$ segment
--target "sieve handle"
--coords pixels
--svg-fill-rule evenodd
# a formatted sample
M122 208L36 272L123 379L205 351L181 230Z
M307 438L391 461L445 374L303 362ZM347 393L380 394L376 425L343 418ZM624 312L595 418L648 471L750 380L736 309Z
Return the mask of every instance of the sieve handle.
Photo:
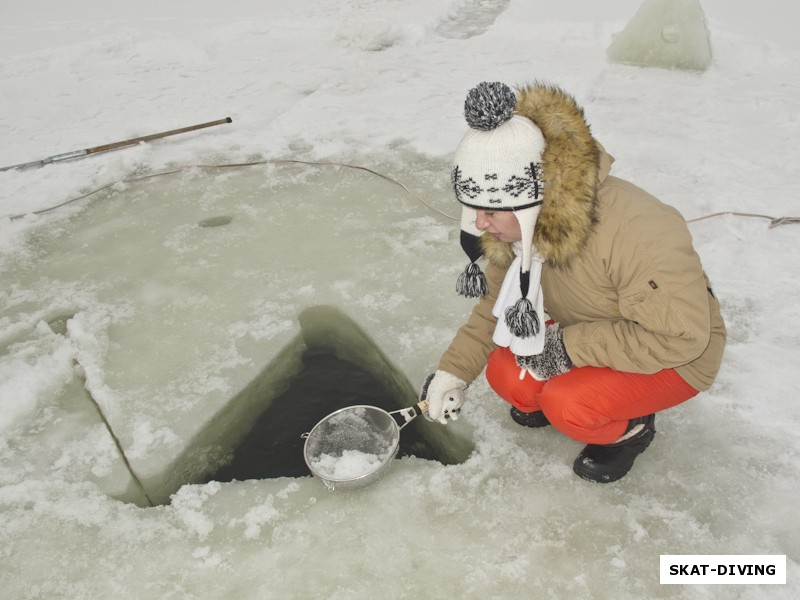
M388 413L393 416L397 415L401 418L394 417L401 429L415 418L427 412L428 406L427 400L423 400L415 405L410 407Z

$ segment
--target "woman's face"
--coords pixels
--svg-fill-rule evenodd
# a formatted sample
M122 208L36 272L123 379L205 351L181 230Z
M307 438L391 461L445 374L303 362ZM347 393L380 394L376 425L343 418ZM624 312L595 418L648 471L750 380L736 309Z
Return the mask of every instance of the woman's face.
M513 242L521 240L521 231L519 223L513 211L490 211L477 209L476 227L480 230L487 232L504 242Z

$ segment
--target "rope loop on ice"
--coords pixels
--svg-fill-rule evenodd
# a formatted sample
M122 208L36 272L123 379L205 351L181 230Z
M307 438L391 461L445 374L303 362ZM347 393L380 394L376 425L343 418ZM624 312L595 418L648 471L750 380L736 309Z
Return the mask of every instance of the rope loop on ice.
M295 159L266 159L248 162L215 164L200 164L184 166L164 171L116 181L100 187L80 196L72 198L54 206L26 213L5 216L12 220L20 219L28 215L41 215L80 200L117 185L133 183L161 176L179 173L191 169L213 169L236 168L274 164L299 164L313 166L335 166L363 171L372 174L398 186L429 209L450 220L458 221L459 217L452 216L433 206L418 194L401 182L389 176L367 167L335 161L311 161ZM766 215L729 211L723 211L688 220L687 224L714 217L726 215L745 217L761 218L770 220L769 229L786 224L800 224L800 217L774 217Z

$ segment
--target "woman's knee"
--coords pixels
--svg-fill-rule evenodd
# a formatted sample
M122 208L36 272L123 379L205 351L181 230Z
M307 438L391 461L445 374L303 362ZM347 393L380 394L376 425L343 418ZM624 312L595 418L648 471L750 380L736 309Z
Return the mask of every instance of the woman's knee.
M617 422L610 418L605 408L606 403L602 390L590 384L591 378L582 377L588 373L580 373L580 377L569 377L570 373L549 380L539 397L539 403L544 413L555 428L572 439L588 443L608 443L619 437L621 431L626 426L621 422Z

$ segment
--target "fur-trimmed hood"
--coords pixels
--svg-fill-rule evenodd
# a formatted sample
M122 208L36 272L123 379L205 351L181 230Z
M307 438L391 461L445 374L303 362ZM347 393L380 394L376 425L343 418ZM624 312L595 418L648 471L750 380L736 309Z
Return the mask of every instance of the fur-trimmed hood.
M552 85L535 82L517 90L516 113L533 121L542 132L546 145L541 161L544 184L543 205L535 226L533 242L536 249L552 266L566 267L583 249L596 221L597 204L596 191L598 184L608 173L610 158L593 138L583 112L572 96ZM499 241L493 236L484 234L481 238L482 251L489 261L501 267L507 267L514 257L511 244Z

